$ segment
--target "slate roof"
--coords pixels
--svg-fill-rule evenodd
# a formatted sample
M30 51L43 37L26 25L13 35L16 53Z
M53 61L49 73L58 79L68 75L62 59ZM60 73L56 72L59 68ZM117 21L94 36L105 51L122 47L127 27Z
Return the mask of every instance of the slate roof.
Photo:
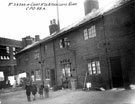
M73 30L77 28L85 23L86 23L91 20L96 18L97 17L101 16L107 13L112 10L117 8L125 4L130 1L135 1L135 0L118 0L115 2L110 3L103 8L97 9L99 10L94 10L90 13L79 20L70 25L69 25L66 27L62 29L58 32L57 33L53 33L53 34L43 39L38 42L32 43L34 44L29 45L23 49L18 53L20 53L36 46L44 42L50 41L50 40L55 38L65 33Z

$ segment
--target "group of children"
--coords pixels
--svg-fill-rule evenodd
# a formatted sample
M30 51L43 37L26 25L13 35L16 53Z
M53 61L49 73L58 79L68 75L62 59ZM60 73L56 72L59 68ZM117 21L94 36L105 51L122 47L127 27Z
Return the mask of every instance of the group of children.
M47 84L43 85L45 84L41 84L38 88L37 85L34 83L30 84L32 83L27 83L25 87L26 91L27 99L29 101L31 101L31 93L33 96L33 100L36 100L36 95L38 91L39 94L41 99L42 97L43 99L43 91L45 93L45 97L48 98L49 96L49 88Z

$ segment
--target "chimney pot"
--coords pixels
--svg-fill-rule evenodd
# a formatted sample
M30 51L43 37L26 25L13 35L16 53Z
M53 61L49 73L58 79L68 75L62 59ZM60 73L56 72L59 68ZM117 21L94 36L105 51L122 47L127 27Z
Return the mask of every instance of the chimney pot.
M52 20L50 20L50 25L52 25Z
M56 20L54 18L53 20L53 24L56 24Z

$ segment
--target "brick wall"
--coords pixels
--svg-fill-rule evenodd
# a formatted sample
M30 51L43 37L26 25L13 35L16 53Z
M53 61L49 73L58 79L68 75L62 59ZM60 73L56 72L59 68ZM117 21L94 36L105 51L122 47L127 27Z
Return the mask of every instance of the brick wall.
M100 62L101 70L101 74L99 75L89 75L87 81L91 81L94 87L102 87L109 88L113 87L112 78L112 71L111 67L110 58L115 57L120 57L120 62L122 70L123 86L127 86L127 84L132 83L134 83L125 79L131 79L131 78L134 74L131 77L130 75L133 71L134 66L133 64L134 49L133 51L135 37L134 36L135 31L134 30L135 22L134 17L134 3L128 4L128 3L124 6L122 6L116 9L114 9L104 14L104 16L99 16L99 17L89 21L81 26L73 30L57 37L50 41L41 43L42 57L44 61L43 69L46 70L46 68L53 69L54 69L56 73L55 77L56 79L56 83L61 86L61 82L62 68L61 62L69 60L71 64L71 69L75 69L74 76L77 79L79 87L83 87L84 82L85 74L88 69L87 64L88 64L88 60L91 60L97 58ZM96 37L90 38L88 40L84 40L84 32L83 34L84 29L91 27L91 26L95 25L96 29ZM25 69L31 69L28 67L36 68L40 67L38 63L36 65L32 58L33 51L28 51L28 53L31 61L30 62L34 64L31 66L26 66L29 62L23 66L24 65L21 66ZM66 38L70 41L70 45L67 50L67 48L60 48L59 44L61 38ZM39 47L35 47L34 49L39 49ZM129 72L128 74L126 73Z

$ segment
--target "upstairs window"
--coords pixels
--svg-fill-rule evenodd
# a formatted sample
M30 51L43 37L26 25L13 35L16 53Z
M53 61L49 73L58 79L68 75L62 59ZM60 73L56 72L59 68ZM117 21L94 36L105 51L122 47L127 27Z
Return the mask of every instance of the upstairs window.
M10 58L10 54L9 47L0 45L0 60L9 60Z
M88 29L89 33L89 38L96 37L96 31L95 26L92 26Z
M86 40L93 37L96 37L96 30L95 25L93 26L89 27L91 28L85 29L84 30L84 39Z
M88 38L88 32L86 28L84 31L84 39L87 40Z
M12 47L12 50L13 50L13 59L16 60L16 57L15 57L17 53L19 52L20 48L17 47ZM7 49L9 49L7 48ZM7 51L9 51L7 50Z
M60 39L60 40L59 44L60 48L67 48L70 44L69 40L67 38L64 38Z
M65 40L61 39L59 44L60 48L63 48L64 46L64 41Z
M48 53L47 52L47 48L48 48L46 44L44 47L44 54Z
M9 53L9 47L6 47L6 51L9 55L10 51Z
M99 61L95 60L91 61L88 63L88 70L90 75L96 75L101 74L100 63Z
M13 56L17 55L16 54L16 48L15 47L11 48L13 49Z
M34 53L34 59L37 60L40 58L39 50L36 50Z

